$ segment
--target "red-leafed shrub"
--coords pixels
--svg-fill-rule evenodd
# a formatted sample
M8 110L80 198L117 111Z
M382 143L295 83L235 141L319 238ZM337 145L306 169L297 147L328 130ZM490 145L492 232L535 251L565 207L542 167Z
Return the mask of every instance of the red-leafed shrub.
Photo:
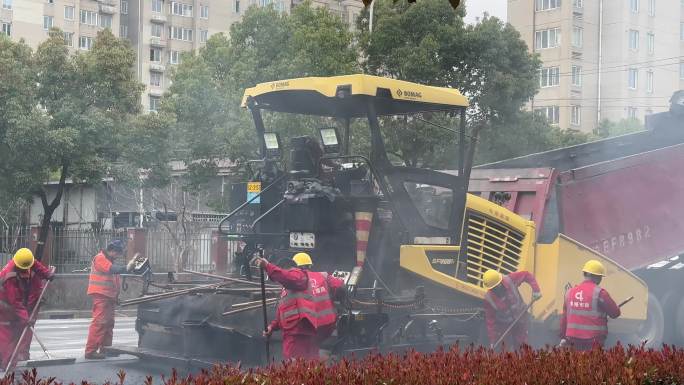
M346 359L330 364L301 361L283 363L264 368L242 370L237 366L221 365L188 377L180 377L174 372L168 377L147 379L145 385L157 384L172 385L293 385L349 385L353 384L374 385L456 384L471 385L554 385L558 384L579 385L617 384L624 385L667 385L684 384L684 350L667 346L659 350L646 350L635 347L625 348L619 346L604 351L578 352L566 349L536 350L526 348L513 353L496 353L490 350L475 348L460 349L456 347L428 354L412 352L402 355L391 354L370 356L363 359ZM0 385L57 385L54 379L39 379L35 370L16 377L9 377L0 381ZM119 373L119 384L125 383L125 374ZM86 380L80 385L90 385Z

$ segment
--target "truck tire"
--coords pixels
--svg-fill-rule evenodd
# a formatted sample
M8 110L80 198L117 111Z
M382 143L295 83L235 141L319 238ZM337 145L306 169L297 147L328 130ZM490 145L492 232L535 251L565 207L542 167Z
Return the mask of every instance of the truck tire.
M662 346L665 327L665 323L663 310L659 300L653 294L649 293L648 299L647 318L637 332L635 337L639 339L631 343L641 344L645 340L645 348L658 348Z

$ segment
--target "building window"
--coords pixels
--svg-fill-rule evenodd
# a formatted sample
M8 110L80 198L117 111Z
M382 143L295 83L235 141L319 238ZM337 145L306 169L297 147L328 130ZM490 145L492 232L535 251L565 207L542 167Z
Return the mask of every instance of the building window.
M553 9L560 8L561 4L561 0L535 0L535 10L537 11L541 11Z
M540 87L544 88L545 87L549 87L558 86L559 82L560 74L559 67L549 67L547 68L542 68L540 71Z
M150 85L156 87L162 87L163 82L162 77L162 73L152 71L154 72L150 72Z
M193 6L189 4L186 4L178 2L171 2L170 5L171 14L176 15L188 17L192 17L193 15Z
M655 39L654 34L652 33L648 33L647 36L647 47L649 55L654 53Z
M581 121L581 106L577 105L572 105L571 108L571 124L577 126L579 126Z
M648 93L653 93L654 81L654 74L652 70L649 70L646 74L646 89Z
M11 36L11 23L8 23L4 22L2 23L1 24L1 33L8 36Z
M99 25L98 24L98 16L97 12L85 10L80 10L80 23L83 24L95 26Z
M43 29L47 31L50 30L53 26L53 17L51 16L43 16Z
M553 28L535 32L535 45L536 49L541 49L552 48L557 47L560 43L560 28Z
M150 51L150 61L153 62L161 62L161 49L157 48L151 48Z
M178 51L170 51L169 54L169 63L175 65L180 64L181 56L180 52Z
M159 13L163 12L162 11L163 5L163 0L152 0L152 12Z
M559 124L559 112L560 110L559 106L549 106L545 107L541 107L534 110L541 116L547 119L548 122L552 124Z
M630 8L631 12L636 13L638 13L639 9L639 0L630 0Z
M680 80L684 80L684 62L680 62L680 71L679 69L680 76Z
M73 47L73 33L71 32L64 32L63 35L65 43L65 45L69 47Z
M572 68L572 85L575 86L581 86L581 66L573 65Z
M633 119L637 119L637 108L635 107L628 107L628 118Z
M208 19L209 17L209 6L203 5L201 5L200 8L200 18L204 19Z
M105 28L107 28L112 29L113 19L112 15L100 15L99 18L99 23L100 27Z
M54 0L47 0L46 2L49 4L54 4Z
M649 0L648 7L648 12L649 16L655 16L655 0Z
M12 0L2 0L2 8L5 9L12 9Z
M638 50L639 46L639 31L635 30L629 30L629 49L634 50Z
M633 89L637 89L638 77L638 70L635 68L630 68L628 71L628 88Z
M580 27L573 27L572 44L574 47L581 48L583 44L583 29Z
M75 7L73 6L65 6L64 9L64 19L67 20L74 20L75 16Z
M126 0L121 0L120 9L121 7L121 14L128 14L128 1Z
M149 111L152 112L156 112L159 110L160 104L160 97L150 95L149 98Z
M128 36L128 26L124 24L120 25L120 37L123 38L127 38Z
M205 43L207 42L208 38L208 31L206 30L200 30L200 42Z
M80 36L79 41L79 49L84 50L90 50L92 46L93 40L93 38L91 37L84 36Z
M234 10L235 8L235 13L239 13L240 11L240 0L235 0L235 5Z
M193 39L193 30L191 29L184 28L180 27L170 26L169 29L169 38L177 40L190 41L194 40Z
M157 38L162 38L162 32L163 26L160 24L152 23L151 26L151 36Z
M573 7L579 9L583 8L583 0L573 0Z

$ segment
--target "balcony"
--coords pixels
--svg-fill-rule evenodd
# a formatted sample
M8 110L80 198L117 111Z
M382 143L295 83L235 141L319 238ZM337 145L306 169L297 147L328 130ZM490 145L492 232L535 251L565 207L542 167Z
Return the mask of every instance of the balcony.
M163 72L165 71L165 67L163 64L154 62L151 62L150 65L150 70L152 71Z
M107 5L100 3L99 6L99 11L100 13L109 14L115 14L117 11L116 7L111 5Z
M153 13L150 18L151 21L154 22L161 23L165 23L167 20L166 16L162 14L159 14Z
M98 0L98 3L102 5L111 6L116 6L117 2L116 0Z
M150 45L154 47L161 47L163 48L167 46L167 44L166 40L159 38L155 37L151 37L153 38L150 38Z

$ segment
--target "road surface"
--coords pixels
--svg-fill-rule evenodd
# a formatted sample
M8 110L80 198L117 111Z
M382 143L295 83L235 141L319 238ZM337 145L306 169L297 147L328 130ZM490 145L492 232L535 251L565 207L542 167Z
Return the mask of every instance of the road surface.
M49 365L49 361L42 361L37 369L39 377L56 377L57 381L79 383L84 379L101 384L107 381L118 383L117 373L122 369L127 373L125 384L142 384L147 375L152 375L155 379L154 383L160 383L160 376L169 374L172 368L162 365L143 362L132 356L123 356L101 360L84 360L84 351L90 319L62 319L58 320L39 320L36 324L36 333L53 357L59 358L76 357L76 363L63 365ZM135 317L117 317L114 332L113 345L137 345L137 334L134 329ZM30 352L32 360L42 360L46 358L40 346L34 337ZM19 366L16 371L24 371L26 367Z

